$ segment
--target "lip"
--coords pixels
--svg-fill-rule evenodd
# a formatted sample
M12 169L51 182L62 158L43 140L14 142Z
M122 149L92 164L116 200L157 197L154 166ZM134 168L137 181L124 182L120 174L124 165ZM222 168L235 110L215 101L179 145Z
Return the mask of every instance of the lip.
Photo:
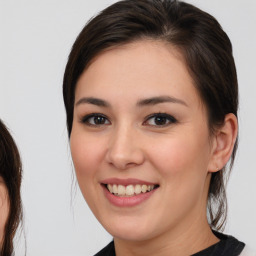
M138 205L146 201L155 193L158 188L158 187L148 192L139 194L137 195L127 197L123 197L117 196L113 194L106 188L105 184L119 184L124 186L131 185L141 184L146 185L157 185L154 183L148 182L136 179L127 179L109 178L111 179L106 179L101 181L103 192L105 196L112 205L119 207L133 207Z

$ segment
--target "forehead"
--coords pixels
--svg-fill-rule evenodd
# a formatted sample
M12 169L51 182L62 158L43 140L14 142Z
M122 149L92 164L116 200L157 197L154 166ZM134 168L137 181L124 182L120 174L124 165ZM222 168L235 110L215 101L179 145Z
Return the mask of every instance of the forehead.
M76 93L76 97L82 94L92 94L96 93L100 96L106 96L114 92L117 97L118 94L127 95L130 93L145 94L149 97L165 94L171 94L176 97L185 97L188 102L200 99L188 70L183 56L179 50L170 44L162 41L150 40L141 40L107 49L96 56L80 77L77 84Z

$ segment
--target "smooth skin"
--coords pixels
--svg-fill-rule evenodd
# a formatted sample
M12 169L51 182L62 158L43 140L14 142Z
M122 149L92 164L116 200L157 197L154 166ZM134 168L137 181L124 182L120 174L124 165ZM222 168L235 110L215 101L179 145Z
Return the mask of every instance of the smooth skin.
M2 177L0 177L0 247L2 246L4 237L5 227L8 218L9 212L9 203L8 192L6 186Z
M229 160L237 134L237 119L232 113L227 115L223 126L212 135L209 131L206 107L201 100L181 54L172 46L161 41L141 40L107 50L97 56L83 73L78 81L75 93L74 118L70 141L71 151L79 186L86 201L97 219L114 238L116 252L116 256L145 255L164 255L187 256L206 248L218 241L208 225L206 214L207 197L211 173L220 170ZM110 203L103 193L101 181L110 178L117 178L121 179L134 178L160 185L150 198L138 205L131 207L117 207Z

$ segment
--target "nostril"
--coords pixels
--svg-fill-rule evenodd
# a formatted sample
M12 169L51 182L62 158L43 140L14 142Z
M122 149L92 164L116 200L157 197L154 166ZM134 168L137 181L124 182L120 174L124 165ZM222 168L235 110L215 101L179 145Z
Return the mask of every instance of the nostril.
M120 170L125 170L128 168L135 167L136 165L140 165L144 160L144 155L141 146L138 141L132 139L131 134L131 130L127 128L127 123L126 126L118 129L115 134L111 137L111 141L109 141L109 146L106 153L106 158L109 164Z
M113 166L117 169L121 170L125 170L129 168L136 167L137 165L141 165L144 161L144 157L142 152L134 150L133 152L129 151L121 153L122 152L108 152L107 157L107 162Z

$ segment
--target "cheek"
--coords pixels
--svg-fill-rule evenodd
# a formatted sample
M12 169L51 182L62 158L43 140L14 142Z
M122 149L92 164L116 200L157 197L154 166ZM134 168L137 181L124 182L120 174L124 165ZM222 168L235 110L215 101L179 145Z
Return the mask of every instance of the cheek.
M102 159L104 155L104 147L102 144L102 140L99 144L99 140L98 140L91 136L87 136L83 134L76 133L72 133L70 139L70 145L72 157L78 179L81 176L93 175L96 171L97 170L99 165L102 161Z
M180 136L174 136L170 139L166 139L159 143L159 147L155 148L151 155L153 159L152 162L154 163L155 167L161 175L167 182L167 188L169 193L175 193L179 192L181 194L191 193L199 189L202 190L206 179L208 163L210 158L210 148L207 134L200 136L200 134L193 132Z
M206 185L207 169L207 165L209 157L209 145L207 140L201 140L198 144L198 140L193 136L182 136L182 137L170 140L168 144L167 141L161 143L161 147L154 149L152 162L154 163L154 166L161 176L163 193L162 205L157 208L162 210L162 216L164 216L168 219L172 216L173 223L178 223L188 212L192 212L195 209L203 209L206 200L200 200L205 197L205 195L207 184Z
M79 133L74 132L70 138L70 144L71 152L76 174L77 180L81 191L87 203L93 212L97 215L97 202L99 201L97 192L98 184L97 176L99 172L102 161L102 156L104 155L102 143L97 143L97 141L89 136L86 136L83 132Z
M183 139L184 138L176 139L176 138L168 142L168 140L164 141L159 148L154 148L153 157L154 155L155 164L159 166L159 170L163 172L164 174L182 172L189 168L190 170L194 168L199 167L206 164L208 160L208 148L207 144L199 143L194 140L189 138Z

